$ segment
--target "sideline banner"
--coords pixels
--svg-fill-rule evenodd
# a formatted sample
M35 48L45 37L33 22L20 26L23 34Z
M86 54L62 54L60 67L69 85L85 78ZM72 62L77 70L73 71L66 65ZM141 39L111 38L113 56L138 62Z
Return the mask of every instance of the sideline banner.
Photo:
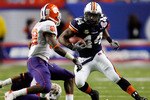
M109 59L117 62L134 61L140 60L141 61L150 61L150 42L142 40L133 40L129 41L125 40L127 41L119 41L120 45L120 46L119 50L115 51L109 44L107 41L103 41L102 43L103 49L105 53L108 57ZM1 53L2 54L0 58L4 60L27 60L28 52L29 50L27 44L15 43L3 43L5 44L1 45L2 50ZM51 59L55 60L56 59L65 59L65 58L60 56L57 54L52 50L51 57ZM75 55L75 52L71 51L71 50L64 47L63 48L68 51L72 54Z

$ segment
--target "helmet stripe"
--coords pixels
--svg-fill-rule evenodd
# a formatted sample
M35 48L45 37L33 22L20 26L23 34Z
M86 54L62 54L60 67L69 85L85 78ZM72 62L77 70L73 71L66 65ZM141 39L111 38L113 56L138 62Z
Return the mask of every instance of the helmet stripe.
M47 7L49 3L45 5L44 8L44 14L46 17L46 7Z
M97 7L96 2L91 2L91 9L92 11L96 11Z

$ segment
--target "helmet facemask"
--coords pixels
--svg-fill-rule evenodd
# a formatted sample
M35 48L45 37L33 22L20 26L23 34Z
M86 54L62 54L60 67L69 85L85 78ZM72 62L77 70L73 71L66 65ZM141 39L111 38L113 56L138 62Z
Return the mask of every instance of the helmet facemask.
M84 20L85 20L87 24L94 25L98 25L98 24L100 20L101 14L99 13L95 14L97 13L85 12L84 16Z

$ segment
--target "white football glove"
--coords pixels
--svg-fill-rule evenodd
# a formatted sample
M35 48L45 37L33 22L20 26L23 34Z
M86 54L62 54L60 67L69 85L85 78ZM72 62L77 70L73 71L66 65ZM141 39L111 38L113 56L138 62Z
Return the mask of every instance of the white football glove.
M118 42L119 41L112 40L112 42L110 43L113 48L115 49L113 50L118 50L120 46Z
M86 48L86 46L83 42L82 44L82 41L78 41L77 43L71 45L73 45L73 48L71 49L79 51L80 50Z

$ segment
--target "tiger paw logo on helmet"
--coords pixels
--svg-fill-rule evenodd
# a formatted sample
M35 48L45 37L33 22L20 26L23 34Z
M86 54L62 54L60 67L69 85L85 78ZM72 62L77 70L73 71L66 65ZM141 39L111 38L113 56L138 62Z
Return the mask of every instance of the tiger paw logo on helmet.
M41 14L40 12L41 19L46 20L44 19L49 19L55 22L57 26L60 24L61 18L61 14L57 6L53 4L47 3L49 4L47 4L42 8L41 9Z

